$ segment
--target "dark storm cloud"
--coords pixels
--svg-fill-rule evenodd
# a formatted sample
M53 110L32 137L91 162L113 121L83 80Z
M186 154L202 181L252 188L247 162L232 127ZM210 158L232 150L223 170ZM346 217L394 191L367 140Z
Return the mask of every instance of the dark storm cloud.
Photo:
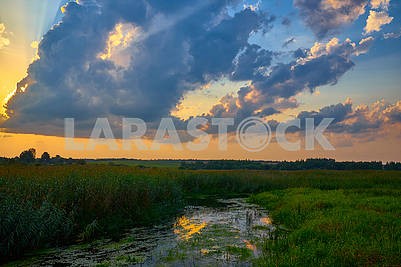
M93 124L93 119L99 117L139 117L150 122L168 114L171 110L178 103L184 93L223 76L229 76L234 68L242 79L253 76L244 69L250 66L256 71L260 66L269 66L271 58L270 52L248 44L249 34L260 30L267 31L272 18L261 12L255 12L249 9L240 10L232 16L228 15L227 8L237 1L177 1L171 2L151 0L144 1L84 0L77 4L73 2L69 3L61 23L57 25L44 36L39 48L40 59L31 64L28 70L28 76L20 83L18 91L7 104L7 114L10 118L2 125L10 131L61 134L63 118L73 117L81 127ZM110 34L114 31L117 23L127 24L140 29L139 37L135 36L126 49L128 53L123 56L129 65L122 66L110 58L103 60L98 57L104 50ZM232 63L240 51L249 51L247 55L240 58L236 66Z
M365 13L365 8L369 1L367 0L295 0L294 4L299 10L307 26L310 27L318 38L322 38L331 33L335 32L339 28L355 21L360 16Z

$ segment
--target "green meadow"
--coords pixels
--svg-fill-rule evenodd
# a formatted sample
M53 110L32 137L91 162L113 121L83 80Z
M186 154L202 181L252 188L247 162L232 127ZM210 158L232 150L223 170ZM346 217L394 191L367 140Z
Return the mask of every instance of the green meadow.
M263 257L257 259L256 264L264 266L392 266L399 266L401 262L401 199L399 190L383 187L366 188L325 190L310 188L296 188L262 193L251 197L252 201L261 205L271 211L271 215L279 227L276 231L274 238L264 240L260 245L263 251Z
M161 167L113 166L109 164L89 164L85 165L57 166L7 165L0 166L0 258L2 262L18 259L34 251L75 244L81 244L102 238L111 238L117 240L131 227L151 225L175 217L191 198L227 198L237 196L246 196L250 202L258 204L268 210L276 229L271 236L257 242L262 254L252 262L257 266L372 266L401 266L401 172L391 171L328 171L322 170L300 171L255 171L247 170L223 171L201 170L195 171Z

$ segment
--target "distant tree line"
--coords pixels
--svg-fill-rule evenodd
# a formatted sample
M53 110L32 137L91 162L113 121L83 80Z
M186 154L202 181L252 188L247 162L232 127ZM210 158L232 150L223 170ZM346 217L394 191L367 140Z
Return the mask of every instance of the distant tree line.
M3 158L5 157L0 158L0 164L25 164L48 165L65 165L78 164L82 165L86 164L86 160L80 159L64 158L59 155L53 156L52 158L48 152L44 152L39 158L37 158L36 149L31 148L22 152L21 152L19 157L9 158Z
M198 170L204 169L207 170L237 170L241 169L262 170L311 170L315 169L334 170L401 170L401 162L391 162L384 164L380 161L362 162L351 161L343 162L338 162L333 159L321 158L323 159L311 159L292 161L270 162L262 161L238 160L210 160L204 161L200 160L184 161L182 162L180 167L181 169Z
M199 169L222 170L238 170L242 169L259 170L266 170L271 169L270 165L264 162L259 161L243 160L210 160L206 161L198 160L192 160L190 161L182 161L181 164L180 169L199 170Z
M384 164L380 161L373 161L369 162L355 161L338 162L333 159L321 158L311 159L292 161L263 161L241 160L183 160L180 165L180 169L193 170L311 170L315 169L332 170L401 170L401 162L388 162ZM59 155L51 157L49 153L45 152L39 157L37 157L35 148L31 148L22 152L21 152L19 157L10 158L0 157L0 164L25 164L48 165L65 165L78 164L82 165L86 164L86 160L82 159L63 158ZM120 159L114 159L117 161Z

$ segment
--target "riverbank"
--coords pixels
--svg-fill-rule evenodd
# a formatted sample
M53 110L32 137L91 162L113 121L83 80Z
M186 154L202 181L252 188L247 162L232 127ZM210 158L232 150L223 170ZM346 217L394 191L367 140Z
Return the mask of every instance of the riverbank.
M303 188L281 190L262 193L251 197L251 201L260 205L269 210L275 224L280 225L272 238L265 239L257 245L262 249L263 256L256 260L255 264L263 266L395 266L401 266L401 192L399 188L389 188L374 187L370 188L326 190Z

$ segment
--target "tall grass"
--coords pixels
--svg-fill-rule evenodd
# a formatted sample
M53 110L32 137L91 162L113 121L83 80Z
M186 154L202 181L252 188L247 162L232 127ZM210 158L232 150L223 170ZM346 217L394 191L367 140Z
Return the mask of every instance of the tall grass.
M291 188L313 188L325 190L342 189L346 189L389 188L401 188L401 172L393 171L334 171L320 170L298 171L257 171L238 170L234 171L187 171L175 173L180 183L185 191L190 193L213 194L248 193L256 193L271 190Z
M27 250L46 246L59 245L69 241L87 239L103 234L111 237L116 236L126 227L145 224L156 221L175 212L181 203L182 193L176 182L165 175L157 175L158 171L151 173L138 172L132 168L122 168L102 166L84 167L73 166L69 167L52 166L48 167L31 166L22 168L14 167L0 167L0 253L2 259L17 257Z
M129 227L152 223L175 214L184 204L183 199L197 194L220 195L259 193L265 191L300 187L327 190L339 189L358 190L370 190L373 194L376 187L383 188L396 194L393 189L401 187L401 172L367 171L300 171L296 172L276 171L188 171L169 168L141 168L126 166L89 165L83 166L15 166L0 166L0 256L2 260L18 257L26 251L43 247L55 246L82 240L87 240L103 235L110 237L116 237Z

